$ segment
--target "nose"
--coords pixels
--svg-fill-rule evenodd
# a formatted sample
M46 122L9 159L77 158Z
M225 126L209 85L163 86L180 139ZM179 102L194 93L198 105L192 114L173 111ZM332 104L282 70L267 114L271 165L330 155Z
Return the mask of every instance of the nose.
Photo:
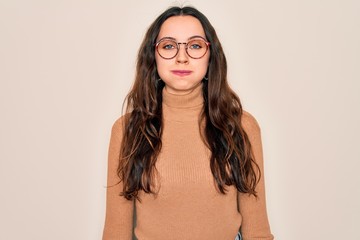
M178 43L179 50L177 55L176 58L176 62L179 63L188 63L188 56L186 52L186 43ZM183 47L180 46L183 45Z

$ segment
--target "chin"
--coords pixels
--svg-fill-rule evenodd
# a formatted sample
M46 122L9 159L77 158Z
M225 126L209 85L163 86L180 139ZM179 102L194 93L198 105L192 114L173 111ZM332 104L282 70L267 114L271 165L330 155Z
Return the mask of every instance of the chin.
M200 82L198 83L196 83L189 85L183 86L185 85L178 86L180 85L167 85L165 86L167 90L169 93L178 94L186 94L186 92L191 91L199 85L197 84L200 84Z

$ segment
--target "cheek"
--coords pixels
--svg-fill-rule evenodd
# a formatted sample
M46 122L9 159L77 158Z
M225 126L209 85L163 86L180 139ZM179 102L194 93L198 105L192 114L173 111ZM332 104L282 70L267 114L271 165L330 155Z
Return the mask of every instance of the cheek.
M164 70L163 70L165 66L165 64L162 58L157 55L156 54L155 59L157 71L159 76L161 77L162 74Z
M201 69L202 69L204 74L206 74L208 69L210 57L208 55L205 59L204 57L204 60L201 64Z

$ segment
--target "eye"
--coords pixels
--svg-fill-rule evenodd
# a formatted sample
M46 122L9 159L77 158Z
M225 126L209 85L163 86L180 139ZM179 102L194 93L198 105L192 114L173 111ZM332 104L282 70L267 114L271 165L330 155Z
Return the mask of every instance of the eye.
M177 48L176 43L172 41L164 41L160 43L159 46L161 49L166 50L172 50Z
M191 47L189 48L194 49L199 49L203 47L198 44L193 44L189 46Z
M176 47L172 44L166 44L168 45L164 45L163 48L166 49L172 49Z
M205 47L205 45L206 45L204 41L199 39L199 40L197 39L195 40L193 40L188 43L190 44L188 44L190 49L195 50L199 50Z

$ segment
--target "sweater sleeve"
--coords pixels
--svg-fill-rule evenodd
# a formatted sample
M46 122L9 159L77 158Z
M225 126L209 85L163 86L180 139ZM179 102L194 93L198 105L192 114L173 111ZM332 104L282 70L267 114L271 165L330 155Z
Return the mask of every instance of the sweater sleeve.
M273 240L274 238L271 232L269 224L267 215L265 194L264 173L263 155L262 146L261 133L260 128L255 118L249 113L244 111L242 118L242 125L249 138L251 144L255 162L257 163L260 169L261 173L261 177L256 189L258 195L258 199L252 195L242 193L238 193L239 195L239 208L242 218L241 232L244 240Z
M117 175L117 168L119 163L120 147L123 129L123 118L119 118L113 125L111 135L108 153L108 171L107 182L106 205L106 214L103 235L103 240L132 240L133 216L134 202L130 201L119 195L122 190L122 182L119 183L119 178Z

